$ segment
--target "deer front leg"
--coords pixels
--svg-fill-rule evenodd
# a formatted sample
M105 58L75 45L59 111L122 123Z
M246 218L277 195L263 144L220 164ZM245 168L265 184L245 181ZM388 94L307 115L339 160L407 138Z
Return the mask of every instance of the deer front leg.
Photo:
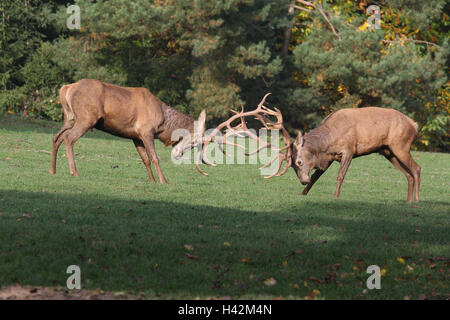
M311 177L311 179L307 186L305 188L302 192L301 195L307 195L309 191L312 187L314 184L320 177L325 171L325 170L316 169L316 170Z
M159 159L156 153L154 143L154 139L153 135L148 135L146 136L142 136L141 140L142 140L143 143L148 156L151 160L154 165L157 172L158 178L159 176L160 183L167 184L167 180L165 178L159 165Z
M321 168L323 169L317 168L311 177L310 181L303 191L302 191L301 195L307 195L309 191L315 183L321 176L329 167L331 165L332 161L325 166Z
M336 199L337 198L339 198L341 186L347 171L350 165L352 158L352 156L346 155L344 155L341 160L340 167L337 178L337 186L335 194Z

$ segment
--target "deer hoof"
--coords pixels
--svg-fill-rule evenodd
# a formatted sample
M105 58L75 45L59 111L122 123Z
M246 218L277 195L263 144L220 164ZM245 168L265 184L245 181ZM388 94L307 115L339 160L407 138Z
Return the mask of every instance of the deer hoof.
M50 174L54 174L57 172L55 170L51 169L47 172Z

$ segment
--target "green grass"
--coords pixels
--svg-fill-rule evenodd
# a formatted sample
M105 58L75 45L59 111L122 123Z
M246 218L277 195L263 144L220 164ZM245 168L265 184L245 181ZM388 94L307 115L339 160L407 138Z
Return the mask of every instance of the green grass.
M301 185L291 169L286 175L268 180L261 178L256 165L225 165L204 168L211 176L205 178L196 172L194 165L174 165L170 160L170 150L157 143L162 169L170 185L151 184L132 142L96 131L88 133L74 145L80 178L70 176L64 145L60 149L56 175L48 174L52 136L59 130L60 124L42 121L24 122L13 117L2 117L0 121L0 287L16 284L37 286L64 287L67 279L66 268L71 264L80 265L83 288L145 294L149 297L176 298L214 297L251 298L287 298L302 299L313 289L321 291L317 298L328 299L418 299L422 294L428 298L443 299L449 296L449 259L450 255L449 196L450 154L412 152L413 156L422 167L421 202L417 205L406 203L407 187L406 178L381 156L373 155L355 159L352 163L343 185L340 200L333 199L338 164L334 164L322 177L306 197L299 196ZM385 270L380 290L366 290L367 266L374 264ZM273 277L277 284L269 286L263 282Z

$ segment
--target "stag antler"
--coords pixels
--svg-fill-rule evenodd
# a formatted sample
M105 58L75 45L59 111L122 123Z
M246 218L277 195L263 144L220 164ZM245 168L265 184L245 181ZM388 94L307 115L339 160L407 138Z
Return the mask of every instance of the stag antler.
M251 153L246 153L247 156L252 155L266 148L270 148L277 153L269 162L260 168L261 169L268 167L277 159L279 160L277 171L271 175L264 178L270 178L283 175L292 164L291 155L291 142L289 134L283 125L283 118L280 110L274 107L275 111L263 106L267 98L271 93L267 93L263 98L256 109L252 111L245 112L242 106L240 112L233 110L234 115L224 122L218 125L208 136L203 138L203 161L210 165L216 165L207 159L206 152L208 146L210 142L216 142L223 153L227 155L224 150L222 145L225 144L236 146L245 149L243 146L227 141L227 137L236 136L242 137L247 136L257 141L261 145L258 149ZM245 120L246 116L254 116L268 130L281 130L283 138L286 147L280 148L275 148L271 144L262 142L260 138L248 129ZM196 167L199 172L205 175L208 175L200 169L199 164L202 153L198 152L196 160ZM218 142L214 136L224 128L228 128L225 134ZM275 116L278 122L274 122L268 119L268 116ZM233 127L231 124L238 119L241 120L239 124ZM286 165L280 173L280 169L283 161L286 161Z

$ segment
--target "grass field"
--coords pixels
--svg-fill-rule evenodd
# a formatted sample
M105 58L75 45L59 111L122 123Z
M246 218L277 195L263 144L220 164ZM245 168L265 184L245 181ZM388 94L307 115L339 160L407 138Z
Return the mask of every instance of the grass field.
M59 130L60 124L48 122L24 122L16 118L3 116L0 120L0 287L16 284L65 288L68 265L80 265L82 288L145 294L149 298L288 298L345 299L449 299L450 235L449 215L450 201L450 154L412 152L422 169L421 203L406 204L407 187L406 178L381 156L375 155L354 159L344 182L340 200L333 197L338 164L334 164L322 177L306 197L299 196L302 187L291 169L286 175L269 180L263 179L255 165L223 165L205 168L211 176L205 177L198 174L193 165L174 165L170 160L170 149L157 144L161 167L170 185L151 184L132 142L96 131L88 133L74 145L80 178L70 176L64 145L60 149L56 175L48 174L52 136ZM382 269L381 290L366 290L367 270L368 265L378 265Z

